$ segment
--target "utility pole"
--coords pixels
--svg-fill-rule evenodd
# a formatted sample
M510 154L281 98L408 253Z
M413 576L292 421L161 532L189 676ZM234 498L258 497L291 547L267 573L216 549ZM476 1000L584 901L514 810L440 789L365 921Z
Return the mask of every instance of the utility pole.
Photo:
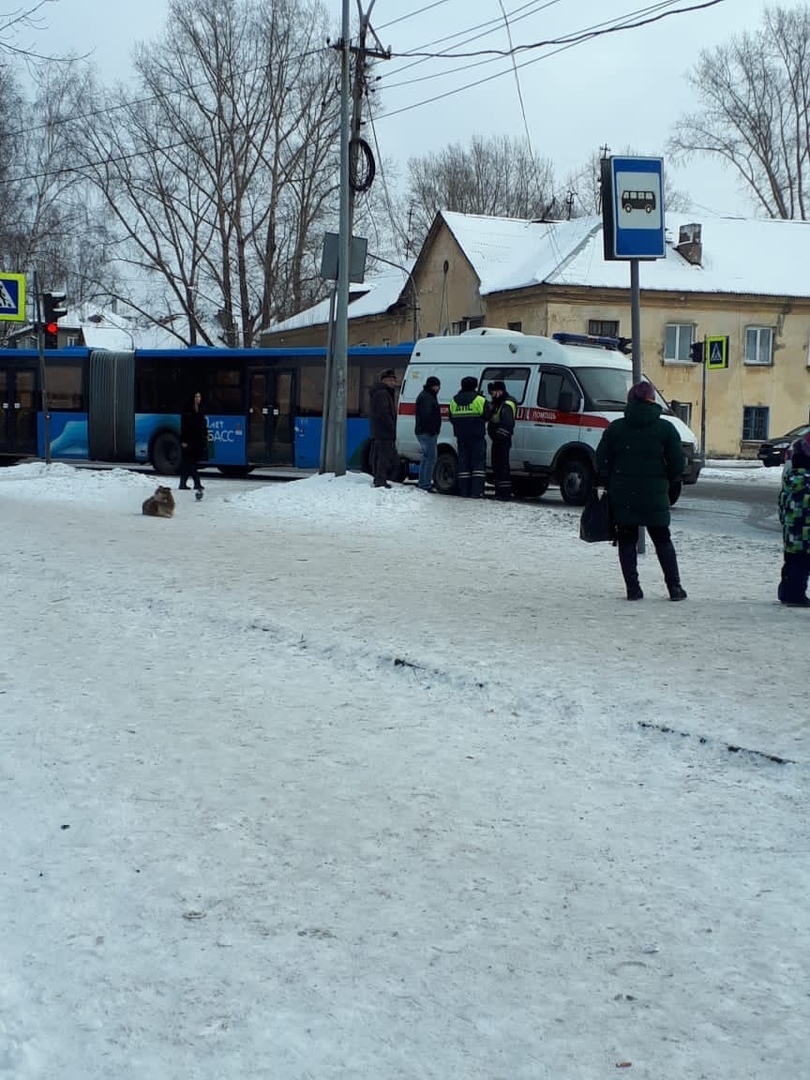
M341 50L341 96L338 273L334 333L329 336L334 342L334 351L324 404L324 422L327 426L324 461L325 471L342 477L346 471L346 391L348 360L348 310L350 279L349 270L358 155L363 144L360 136L362 99L366 89L366 60L368 56L390 59L390 51L383 49L369 22L375 0L371 1L365 14L358 0L359 24L359 46L354 50L350 43L350 29L349 0L343 0L342 15L342 37L337 47ZM366 49L366 41L369 30L373 35L380 51ZM350 57L355 52L355 78L350 95ZM349 117L351 96L353 103L351 122Z
M325 471L342 477L346 471L346 390L348 347L348 314L350 227L349 184L349 129L350 27L349 0L343 0L342 10L340 142L339 219L338 270L334 342L335 346L327 397L324 403L324 421L328 423L325 460Z

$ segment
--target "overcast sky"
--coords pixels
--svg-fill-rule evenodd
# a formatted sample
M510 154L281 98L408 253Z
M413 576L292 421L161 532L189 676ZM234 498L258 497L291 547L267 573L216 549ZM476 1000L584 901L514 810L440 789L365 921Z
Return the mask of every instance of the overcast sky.
M535 151L552 159L561 178L605 143L617 154L630 145L640 154L661 154L675 119L695 103L684 76L701 48L717 47L737 31L756 28L761 20L765 0L725 0L708 9L670 16L642 28L605 36L549 56L552 47L524 52L516 58L526 120L524 124L515 75L507 59L458 70L486 59L416 61L395 58L377 65L385 112L375 127L384 163L398 162L402 172L408 156L437 150L449 142L467 142L474 134L529 136ZM108 0L60 0L44 9L49 28L37 37L37 47L90 53L105 82L126 76L133 43L160 37L168 10L167 0L143 0L137 5L110 4ZM499 0L375 0L371 21L383 44L395 54L411 50L464 52L509 46ZM654 6L663 10L689 7L700 0L671 0L670 6L650 0L502 0L510 22L513 45L524 45L581 30ZM672 185L689 194L694 205L714 212L751 213L731 174L705 158L679 170L667 162ZM499 72L499 77L444 98L419 104ZM339 28L342 0L326 0L326 7Z

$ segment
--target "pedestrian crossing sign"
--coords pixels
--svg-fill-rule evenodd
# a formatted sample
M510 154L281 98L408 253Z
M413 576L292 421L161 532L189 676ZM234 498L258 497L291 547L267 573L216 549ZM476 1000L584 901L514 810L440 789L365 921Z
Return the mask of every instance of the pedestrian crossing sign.
M714 370L724 369L728 368L729 341L729 336L705 337L705 349L706 365L707 369Z
M25 303L25 275L5 273L0 272L0 321L25 321L26 316Z

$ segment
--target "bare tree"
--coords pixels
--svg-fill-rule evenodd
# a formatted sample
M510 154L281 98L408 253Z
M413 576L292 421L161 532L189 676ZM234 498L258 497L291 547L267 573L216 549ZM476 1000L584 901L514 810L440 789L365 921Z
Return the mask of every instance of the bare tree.
M0 123L0 189L4 196L4 212L0 221L0 254L4 268L27 274L36 268L42 288L65 288L71 305L81 300L92 283L109 277L109 238L104 219L104 208L71 162L68 133L82 106L91 77L74 63L41 63L28 70L34 94L27 100L9 67L0 68L0 91L6 116L12 116L15 131Z
M84 157L86 171L104 197L122 240L121 259L152 285L151 292L123 297L142 313L161 320L182 311L185 325L171 324L181 341L212 343L212 317L217 316L229 343L252 344L258 330L273 318L282 318L319 295L315 256L337 187L336 142L338 103L333 58L326 46L326 22L321 7L303 0L172 0L165 35L158 44L140 47L135 59L140 85L136 92L119 90L108 98L98 122L76 148Z
M57 60L61 58L40 53L31 46L21 43L20 37L24 30L42 30L45 25L43 14L46 6L56 0L38 0L31 5L0 11L0 51L11 58L20 59L34 66L43 61Z
M417 246L425 236L437 212L442 210L530 219L542 219L560 212L553 193L553 169L549 162L536 156L519 140L503 136L486 139L476 137L469 146L452 145L437 153L408 160L409 179L406 198L410 208L412 236L417 237Z
M810 211L810 10L805 6L790 10L776 7L765 12L760 30L731 37L730 44L703 53L687 78L699 96L701 109L679 120L669 148L684 158L700 153L731 164L754 203L770 217L806 220Z

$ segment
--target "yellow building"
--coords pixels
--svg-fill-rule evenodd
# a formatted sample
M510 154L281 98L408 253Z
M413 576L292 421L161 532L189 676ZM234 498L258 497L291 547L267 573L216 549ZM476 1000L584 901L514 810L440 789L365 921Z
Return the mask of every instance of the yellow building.
M700 430L703 369L691 360L691 346L707 337L728 337L728 367L706 373L706 440L708 457L751 455L759 442L808 421L810 410L810 223L708 217L701 224L669 213L667 258L640 264L642 369L694 430ZM585 218L562 222L536 222L443 212L437 216L412 268L384 276L375 284L356 287L350 309L349 344L392 344L431 334L454 334L479 326L505 327L546 336L559 331L631 337L628 263L604 260L601 219ZM327 303L270 328L261 338L264 345L324 344L329 310Z

